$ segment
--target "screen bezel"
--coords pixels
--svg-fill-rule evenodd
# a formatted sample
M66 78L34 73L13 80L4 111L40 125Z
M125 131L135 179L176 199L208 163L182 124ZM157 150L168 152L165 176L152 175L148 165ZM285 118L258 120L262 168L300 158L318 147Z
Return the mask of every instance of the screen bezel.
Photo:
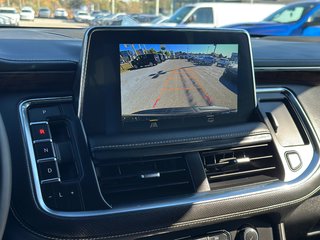
M210 122L206 120L194 118L193 124L179 125L165 123L167 127L159 127L155 129L162 129L201 128L234 124L248 121L248 120L256 106L256 99L252 55L249 35L244 31L240 30L214 29L189 29L185 28L181 29L165 28L109 28L99 27L89 29L86 34L84 41L84 46L82 55L81 74L81 80L80 84L78 114L84 125L87 134L104 134L111 135L131 131L138 131L155 130L148 127L150 123L136 127L124 129L122 124L121 107L120 67L119 44L127 43L184 44L238 44L238 79L245 80L238 85L238 104L237 112L222 115ZM87 79L92 67L92 62L98 59L104 58L106 67L104 79L100 79L98 84ZM103 55L107 45L111 51L110 56ZM98 107L101 111L94 111Z

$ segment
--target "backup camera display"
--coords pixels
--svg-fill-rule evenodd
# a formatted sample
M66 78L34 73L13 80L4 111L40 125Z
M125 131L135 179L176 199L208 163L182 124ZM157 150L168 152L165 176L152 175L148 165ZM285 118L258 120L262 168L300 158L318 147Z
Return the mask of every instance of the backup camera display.
M124 121L133 120L137 116L141 117L146 116L160 117L182 115L205 114L209 113L216 114L226 114L232 112L237 112L238 104L238 44L119 44L120 58L121 103L121 110Z

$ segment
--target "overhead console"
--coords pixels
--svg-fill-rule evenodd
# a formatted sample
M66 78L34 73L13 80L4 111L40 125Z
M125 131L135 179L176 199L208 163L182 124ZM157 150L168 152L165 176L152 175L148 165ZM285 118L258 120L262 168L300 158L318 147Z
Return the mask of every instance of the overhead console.
M313 193L319 187L311 179L320 178L315 171L319 166L318 145L312 127L302 108L292 92L287 89L255 89L250 43L248 35L242 31L174 29L91 28L86 35L81 66L81 80L75 87L74 96L29 99L20 104L21 121L35 197L37 205L46 216L58 217L56 230L61 238L65 235L58 227L65 220L79 221L85 228L94 223L102 226L90 237L106 235L126 237L129 233L144 237L144 232L153 233L183 230L195 227L204 221L208 224L229 220L237 220L238 216L250 217L259 213L267 213L275 209L297 203ZM220 235L227 239L233 239L247 229L262 234L263 226L273 227L270 222L253 225L241 221L229 226L204 230L208 236ZM203 235L182 232L179 238L194 239ZM267 231L266 239L272 239L272 231ZM28 219L34 225L38 225L34 220ZM106 229L112 229L112 233L107 233ZM75 232L73 236L82 237ZM308 185L301 185L309 180Z

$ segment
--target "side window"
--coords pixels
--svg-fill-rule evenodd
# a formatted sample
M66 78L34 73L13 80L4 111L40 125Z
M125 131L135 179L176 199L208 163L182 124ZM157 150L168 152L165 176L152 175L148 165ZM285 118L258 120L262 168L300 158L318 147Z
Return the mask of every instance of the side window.
M212 8L208 8L210 7L206 8L200 8L195 11L189 18L186 22L187 23L205 23L212 24L213 22L213 12Z
M311 15L308 19L308 21L307 19L308 25L320 25L320 9L319 9Z

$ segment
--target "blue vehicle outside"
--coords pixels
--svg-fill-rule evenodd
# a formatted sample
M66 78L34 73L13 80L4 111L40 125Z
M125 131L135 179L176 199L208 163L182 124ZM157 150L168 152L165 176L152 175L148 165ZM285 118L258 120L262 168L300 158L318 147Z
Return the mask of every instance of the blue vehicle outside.
M309 1L307 2L301 2L289 4L272 14L261 22L253 23L246 23L229 25L224 27L232 28L243 29L248 31L250 35L257 36L320 36L320 1Z

